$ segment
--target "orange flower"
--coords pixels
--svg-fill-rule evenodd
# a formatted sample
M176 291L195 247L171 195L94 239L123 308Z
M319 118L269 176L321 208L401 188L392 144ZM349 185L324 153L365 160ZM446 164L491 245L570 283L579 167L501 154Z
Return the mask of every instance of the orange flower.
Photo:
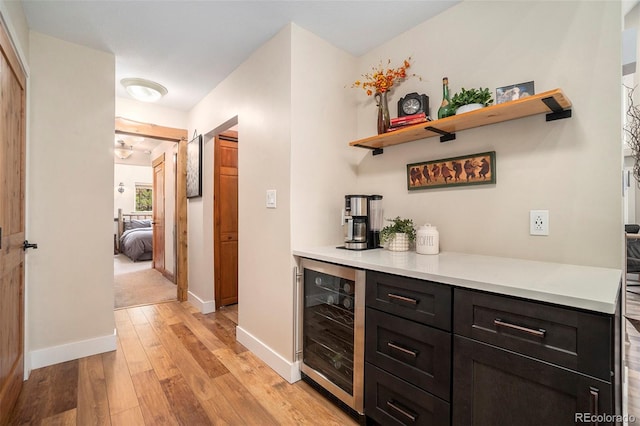
M382 61L377 68L372 67L373 72L364 74L362 76L364 81L356 80L351 86L364 89L368 96L370 96L375 93L382 93L390 91L394 85L405 79L408 76L413 76L418 77L421 81L421 77L414 74L407 75L407 70L410 66L411 56L403 61L403 65L396 69L392 68L383 69ZM387 65L391 63L389 59Z

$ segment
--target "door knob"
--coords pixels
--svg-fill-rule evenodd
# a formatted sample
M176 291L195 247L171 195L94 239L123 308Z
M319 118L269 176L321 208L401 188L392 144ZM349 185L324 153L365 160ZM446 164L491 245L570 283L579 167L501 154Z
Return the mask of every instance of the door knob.
M23 242L23 250L25 251L30 248L37 249L38 247L39 246L35 243L29 243L28 239Z

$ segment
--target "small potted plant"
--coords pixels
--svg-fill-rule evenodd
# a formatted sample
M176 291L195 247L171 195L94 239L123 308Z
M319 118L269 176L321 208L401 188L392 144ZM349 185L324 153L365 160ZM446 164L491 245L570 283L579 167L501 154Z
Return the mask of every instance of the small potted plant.
M416 232L412 219L401 219L399 216L394 219L385 219L392 223L384 227L380 232L380 240L382 244L388 243L386 247L392 251L409 251L409 243L415 242Z
M460 92L456 93L451 99L452 107L456 112L456 115L485 107L491 105L493 102L492 95L488 88L481 88L477 89L472 88L468 90L462 88Z

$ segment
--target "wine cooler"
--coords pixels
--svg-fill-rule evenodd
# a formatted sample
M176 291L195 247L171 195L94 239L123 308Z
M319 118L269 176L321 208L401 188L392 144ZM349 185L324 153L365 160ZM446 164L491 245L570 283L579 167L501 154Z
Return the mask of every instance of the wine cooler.
M364 295L365 271L306 259L301 259L302 279L299 301L299 337L302 359L300 366L303 380L320 386L353 410L359 415L363 414L364 328Z

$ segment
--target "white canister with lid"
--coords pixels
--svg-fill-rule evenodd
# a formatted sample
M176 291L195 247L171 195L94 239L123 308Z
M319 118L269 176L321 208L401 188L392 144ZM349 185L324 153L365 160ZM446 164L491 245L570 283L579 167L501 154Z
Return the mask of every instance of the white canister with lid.
M416 252L419 254L439 254L439 233L436 227L430 224L426 224L418 229L416 233Z

